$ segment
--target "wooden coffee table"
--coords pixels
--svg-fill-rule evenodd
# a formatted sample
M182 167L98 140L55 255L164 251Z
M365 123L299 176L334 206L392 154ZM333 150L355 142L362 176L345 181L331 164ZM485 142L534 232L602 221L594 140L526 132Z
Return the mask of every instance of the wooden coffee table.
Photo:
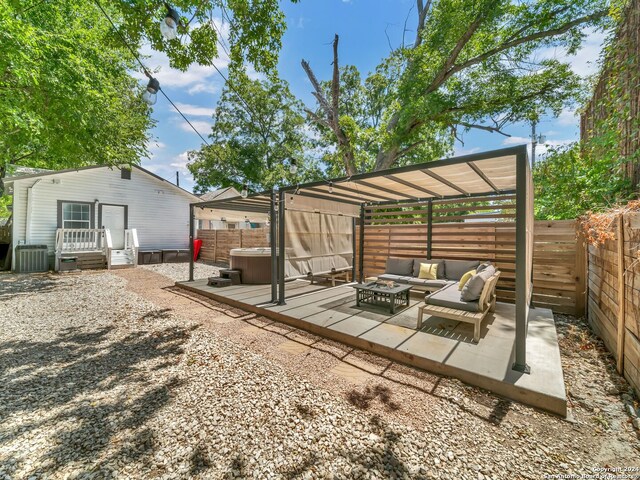
M374 281L369 283L352 285L356 290L356 306L360 306L361 303L375 305L389 306L391 314L395 313L396 306L409 306L409 293L411 289L411 285L397 285L390 287L377 285Z

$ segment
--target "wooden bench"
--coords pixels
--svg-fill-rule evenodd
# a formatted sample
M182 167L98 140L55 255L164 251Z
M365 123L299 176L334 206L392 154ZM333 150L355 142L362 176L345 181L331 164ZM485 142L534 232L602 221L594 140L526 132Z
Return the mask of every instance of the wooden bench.
M478 302L478 312L473 312L446 307L426 304L421 305L418 310L417 330L422 327L423 316L425 313L436 317L454 320L462 322L470 323L474 325L474 342L478 344L480 337L480 328L482 322L489 312L495 312L496 295L495 291L497 282L501 272L497 270L485 283Z

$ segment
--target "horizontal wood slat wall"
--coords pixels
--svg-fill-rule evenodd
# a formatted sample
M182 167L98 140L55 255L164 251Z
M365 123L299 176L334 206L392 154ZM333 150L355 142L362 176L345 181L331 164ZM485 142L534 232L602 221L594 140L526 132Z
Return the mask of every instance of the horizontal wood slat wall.
M627 213L618 217L616 239L607 241L602 247L588 246L588 321L596 333L604 342L606 347L616 358L618 369L633 386L640 393L640 262L637 257L640 246L640 213Z
M232 248L244 248L269 247L269 228L257 228L255 229L205 230L197 230L197 238L203 240L199 258L204 261L220 263L229 263L229 253Z
M585 274L585 250L576 240L575 220L562 221L536 221L534 226L533 291L533 305L551 309L556 312L578 315L584 314ZM434 224L432 236L432 258L448 258L474 260L490 260L503 272L497 286L498 301L513 302L515 286L515 225L511 222L487 222L469 223L457 222L446 224ZM388 256L409 258L427 257L427 224L409 225L367 225L365 230L364 263L365 276L375 276L384 272Z

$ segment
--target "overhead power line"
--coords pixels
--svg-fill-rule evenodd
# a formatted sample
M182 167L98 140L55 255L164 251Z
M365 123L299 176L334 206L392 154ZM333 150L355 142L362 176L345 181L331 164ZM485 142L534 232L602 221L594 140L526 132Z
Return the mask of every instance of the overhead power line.
M143 63L135 51L127 41L100 3L99 0L94 0L94 2L112 26L123 43L131 53L143 70L144 74L149 78L153 78L150 72ZM160 91L173 107L207 146L210 146L209 142L205 139L195 127L170 98L164 90L160 87Z

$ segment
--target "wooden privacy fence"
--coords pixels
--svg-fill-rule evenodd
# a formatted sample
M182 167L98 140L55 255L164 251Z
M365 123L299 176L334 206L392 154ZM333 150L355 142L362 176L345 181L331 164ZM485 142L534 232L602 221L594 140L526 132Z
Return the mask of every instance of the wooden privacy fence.
M584 246L576 241L576 225L574 220L560 221L536 221L534 226L533 295L534 305L551 309L555 312L579 315L584 314L585 284L586 280L585 269L586 263ZM513 303L515 299L515 225L511 222L458 222L433 224L431 258L448 258L466 260L491 260L502 272L497 288L498 301ZM389 256L412 258L427 257L427 240L428 228L427 224L392 225L367 225L365 230L364 259L364 271L366 276L375 276L384 272L386 261Z
M515 297L515 223L511 221L512 197L505 197L502 205L480 205L477 215L467 213L470 206L462 207L450 204L433 210L434 216L431 232L432 258L448 258L493 261L502 272L496 293L500 301L513 302ZM586 267L585 251L581 243L576 241L575 220L560 221L537 221L534 226L533 289L533 305L552 309L554 312L580 315L584 314L585 297ZM415 223L424 212L420 210L412 210L401 224L397 209L395 215L374 216L369 211L365 220L364 271L366 276L374 276L384 272L387 257L427 258L427 238L430 225L426 222ZM198 230L198 236L203 242L200 258L206 261L228 263L230 249L242 247L269 247L268 228L239 230ZM436 218L436 213L449 215Z
M616 239L607 241L602 247L589 246L588 265L588 321L594 330L613 354L617 362L618 371L623 374L636 390L640 392L640 262L637 257L640 246L640 213L625 213L618 216L616 227Z
M232 248L242 248L265 247L269 246L269 228L257 228L255 229L205 230L197 230L197 238L203 240L203 244L201 250L199 259L212 262L229 263L229 253Z

